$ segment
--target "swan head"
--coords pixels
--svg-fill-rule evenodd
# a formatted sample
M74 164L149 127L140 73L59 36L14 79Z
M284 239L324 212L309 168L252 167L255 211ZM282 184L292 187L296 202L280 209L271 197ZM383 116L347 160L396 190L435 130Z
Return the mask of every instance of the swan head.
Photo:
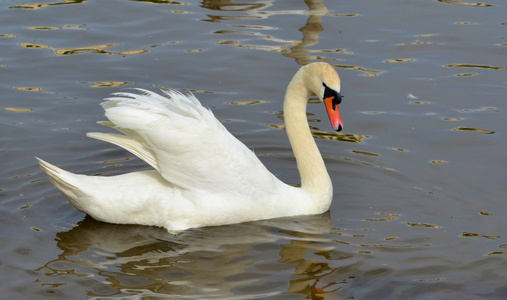
M325 104L327 113L332 126L337 131L341 131L343 128L343 123L339 109L339 105L342 101L342 97L340 93L341 86L340 77L334 68L329 64L325 62L315 62L305 66L302 68L307 86L308 89L319 98L319 100Z

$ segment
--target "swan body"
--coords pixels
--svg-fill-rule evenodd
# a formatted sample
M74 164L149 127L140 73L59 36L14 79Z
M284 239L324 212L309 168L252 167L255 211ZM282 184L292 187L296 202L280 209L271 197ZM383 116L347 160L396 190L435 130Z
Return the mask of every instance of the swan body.
M172 232L203 226L214 226L288 216L318 214L328 211L332 198L332 184L322 158L309 129L306 113L307 99L315 93L325 104L333 126L337 131L343 127L338 105L341 101L339 76L330 64L320 62L301 67L287 87L284 105L284 115L286 130L294 152L301 177L301 188L285 184L267 170L254 153L238 140L216 119L211 111L203 107L192 94L186 94L173 90L163 90L164 96L140 89L135 93L115 93L101 104L109 121L104 124L114 128L121 133L88 133L87 136L114 144L124 148L148 163L154 169L113 176L89 176L70 173L38 158L40 166L51 177L51 181L64 193L74 207L98 220L111 223L161 226Z

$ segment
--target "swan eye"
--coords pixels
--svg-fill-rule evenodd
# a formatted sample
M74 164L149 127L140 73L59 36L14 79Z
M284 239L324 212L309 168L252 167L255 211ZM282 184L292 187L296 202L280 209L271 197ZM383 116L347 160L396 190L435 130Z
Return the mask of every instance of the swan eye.
M325 99L332 98L333 107L336 105L341 104L342 100L342 98L341 94L336 91L335 90L330 88L324 83L323 82L324 90L324 94L322 99Z

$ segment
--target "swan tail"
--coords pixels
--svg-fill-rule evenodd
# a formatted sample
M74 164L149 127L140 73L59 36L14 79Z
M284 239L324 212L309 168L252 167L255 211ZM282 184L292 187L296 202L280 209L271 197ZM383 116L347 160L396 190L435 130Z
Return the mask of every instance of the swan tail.
M79 199L88 198L90 195L86 193L83 189L79 187L79 183L80 179L83 175L74 174L70 172L64 170L37 157L36 158L38 161L40 166L46 174L50 176L52 182L70 201L78 210L83 211L83 208L79 204Z
M125 149L138 157L147 163L158 171L159 171L159 167L157 161L156 155L144 141L140 137L121 135L123 134L105 133L94 132L86 133L88 137L107 142L121 147Z

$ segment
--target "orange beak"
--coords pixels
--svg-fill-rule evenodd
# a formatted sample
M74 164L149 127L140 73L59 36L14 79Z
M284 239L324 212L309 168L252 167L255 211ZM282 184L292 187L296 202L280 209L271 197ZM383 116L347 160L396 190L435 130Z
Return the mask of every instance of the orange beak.
M338 103L336 98L335 100L335 96L330 96L326 98L324 98L324 102L326 107L327 113L329 117L332 127L337 131L341 131L343 128L343 123L338 106Z

